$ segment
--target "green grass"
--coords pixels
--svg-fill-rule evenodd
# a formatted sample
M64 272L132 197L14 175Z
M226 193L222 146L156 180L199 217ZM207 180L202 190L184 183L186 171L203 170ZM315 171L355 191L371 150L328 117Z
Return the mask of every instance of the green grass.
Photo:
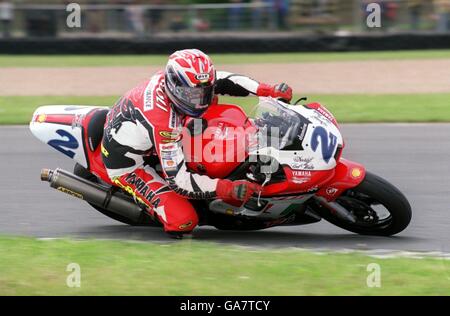
M42 241L26 238L0 238L0 295L225 295L450 295L450 262L438 259L377 259L359 254L315 254L307 251L283 250L256 250L217 245L194 241L158 244L150 243L135 243L115 241L82 241L64 240ZM70 273L65 270L69 263L78 263L81 269L81 288L70 288L66 286L66 280ZM381 288L368 288L366 281L368 276L367 267L369 263L378 263L381 269Z
M23 97L19 96L0 96L0 124L28 124L35 109L41 105L104 105L111 106L119 97L66 97L62 96L60 97L50 96L52 97L44 96L27 96Z
M403 95L315 95L309 96L308 102L320 102L333 112L340 123L358 122L450 122L450 94L417 94ZM28 96L24 97L14 96L10 97L4 96L0 98L0 124L28 124L34 111L38 106L46 104L101 105L112 105L117 100L117 96L105 97L62 97ZM223 97L221 101L239 104L245 108L258 102L256 98L237 98Z
M318 53L284 53L262 54L211 54L216 65L225 64L258 63L289 63L312 62L345 61L388 60L421 59L446 59L450 58L450 50L419 50L415 51L392 51L370 52L340 52ZM71 67L104 66L138 66L161 65L167 63L167 55L0 55L0 67Z
M360 122L364 123L375 122L450 122L450 94L409 94L405 95L401 94L387 95L332 95L312 96L308 101L318 101L326 106L336 117L339 122Z

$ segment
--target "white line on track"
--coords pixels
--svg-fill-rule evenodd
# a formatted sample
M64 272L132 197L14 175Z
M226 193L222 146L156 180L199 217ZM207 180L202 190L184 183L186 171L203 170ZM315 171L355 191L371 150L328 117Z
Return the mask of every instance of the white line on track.
M310 252L317 255L338 254L357 254L379 259L407 258L410 259L429 259L450 260L450 253L435 251L425 252L384 249L361 250L345 248L340 249L320 248L307 248L287 247L280 249L267 248L261 247L239 246L233 246L217 243L213 243L216 245L222 245L227 248L244 249L249 251L260 252L268 251L279 252ZM119 239L96 239L70 238L49 238L45 237L43 238L36 238L36 240L45 241L65 240L78 242L93 241L101 241L118 242L144 244L149 243L148 241L127 240ZM150 242L163 246L170 247L172 243L180 242L169 240L166 242L158 241ZM191 238L186 238L185 241L187 240L191 241Z

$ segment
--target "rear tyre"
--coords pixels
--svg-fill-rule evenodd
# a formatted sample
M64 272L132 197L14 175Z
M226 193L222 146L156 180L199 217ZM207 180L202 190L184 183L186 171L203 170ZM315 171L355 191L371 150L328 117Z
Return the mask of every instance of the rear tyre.
M352 232L364 235L389 236L394 235L402 231L409 225L412 216L411 207L405 196L394 186L387 181L374 174L367 172L365 178L361 184L354 188L348 190L335 201L349 211L356 219L355 223L337 217L324 207L319 207L319 211L323 218L329 222L339 227Z
M131 226L152 226L157 227L161 226L160 224L153 221L153 220L147 213L143 212L141 218L137 221L132 220L128 218L115 213L92 204L88 203L90 205L95 209L104 215L112 219ZM99 182L97 177L91 173L84 167L77 163L74 168L74 174L82 178L95 183Z

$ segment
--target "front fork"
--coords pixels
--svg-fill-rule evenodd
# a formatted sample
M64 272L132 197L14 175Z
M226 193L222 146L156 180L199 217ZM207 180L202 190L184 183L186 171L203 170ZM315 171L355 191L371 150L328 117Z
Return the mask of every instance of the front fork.
M330 202L334 201L347 190L353 188L357 186L363 181L365 177L366 171L364 166L360 164L341 158L338 163L335 169L335 173L333 177L316 193L316 196L323 197L326 201Z
M347 190L356 187L364 180L366 172L365 168L360 164L344 159L340 159L335 170L335 176L317 192L315 198L318 204L328 209L332 213L344 220L355 223L356 219L354 215L339 204L334 201Z

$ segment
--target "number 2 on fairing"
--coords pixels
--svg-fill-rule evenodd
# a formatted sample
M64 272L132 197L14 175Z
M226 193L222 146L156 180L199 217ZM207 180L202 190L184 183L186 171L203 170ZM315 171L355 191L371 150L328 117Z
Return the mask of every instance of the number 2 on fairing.
M334 153L337 146L337 137L330 132L329 134L325 128L319 126L314 129L311 140L311 147L314 152L317 150L319 143L320 138L320 142L322 151L322 156L325 162L328 163Z
M72 151L67 149L76 149L80 146L76 138L68 132L64 130L60 129L55 132L62 137L68 139L59 139L49 140L48 144L57 150L71 158L75 157L75 152Z

